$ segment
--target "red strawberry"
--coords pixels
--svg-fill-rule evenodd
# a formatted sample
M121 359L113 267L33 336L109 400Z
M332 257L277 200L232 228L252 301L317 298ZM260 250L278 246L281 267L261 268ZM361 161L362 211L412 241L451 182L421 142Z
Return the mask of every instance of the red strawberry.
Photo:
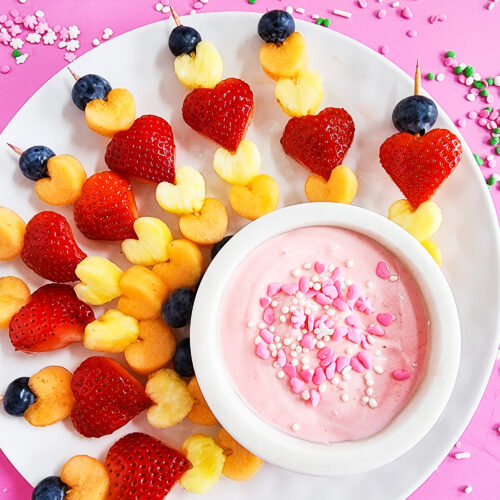
M110 479L110 488L109 497L114 500L162 500L168 493L185 471L191 467L190 463L180 452L167 446L160 441L148 435L141 433L133 433L125 436L116 442L109 450L105 461L105 465Z
M349 113L345 109L328 107L318 114L292 118L288 121L281 139L281 143L285 152L312 172L319 175L328 180L333 169L342 163L353 140L355 128L353 120Z
M40 288L33 294L29 303L23 307L12 317L9 327L9 334L12 344L16 349L27 353L51 351L62 348L71 343L82 340L85 326L95 319L93 311L89 306L78 299L72 287L68 285L56 284L48 284Z
M245 135L252 115L254 105L252 92L248 84L239 79L230 78L220 82L214 89L199 88L194 90L185 97L182 111L185 122L195 130L211 139L229 151L235 151Z
M151 402L145 393L144 388L129 372L113 359L101 356L93 356L82 362L73 375L71 387L77 403L71 413L71 419L76 430L85 437L99 437L110 434L126 424L141 412L150 406Z
M154 115L145 115L138 118L128 130L117 133L108 145L105 156L105 161L110 169L125 177L134 177L139 179L156 183L164 181L175 183L175 149L174 138L171 126L166 120Z
M25 264L41 277L54 282L66 282L78 280L75 274L75 269L79 262L87 256L78 246L74 239L70 225L64 216L51 211L43 211L34 216L27 225L21 257Z
M101 172L93 175L85 182L81 196L74 205L74 217L76 225L85 236L92 239L115 241L130 238L136 238L136 234L133 228L134 221L138 218L138 214L132 187L128 180L113 172Z
M380 160L383 167L411 204L415 208L432 197L441 184L451 173L461 160L462 154L462 146L460 140L450 131L443 129L434 129L419 138L408 133L398 133L385 140L380 149Z

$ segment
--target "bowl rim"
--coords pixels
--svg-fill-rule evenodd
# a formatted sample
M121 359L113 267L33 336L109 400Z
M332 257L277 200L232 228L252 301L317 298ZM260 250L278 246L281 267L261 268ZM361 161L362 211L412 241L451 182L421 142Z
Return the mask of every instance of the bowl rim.
M294 472L323 476L345 475L365 472L382 466L400 457L420 441L438 420L450 397L458 374L461 338L458 314L453 295L443 274L431 256L417 240L394 222L366 209L351 205L332 203L306 203L286 207L270 213L247 225L230 239L210 265L199 286L193 310L190 329L192 359L199 385L208 404L219 422L239 443L264 460ZM313 226L330 226L349 229L374 239L391 251L406 267L420 288L430 323L426 373L412 397L400 413L381 431L365 439L327 444L308 441L282 431L258 416L239 395L227 372L219 344L218 328L219 306L229 278L242 260L261 243L275 236L299 228Z

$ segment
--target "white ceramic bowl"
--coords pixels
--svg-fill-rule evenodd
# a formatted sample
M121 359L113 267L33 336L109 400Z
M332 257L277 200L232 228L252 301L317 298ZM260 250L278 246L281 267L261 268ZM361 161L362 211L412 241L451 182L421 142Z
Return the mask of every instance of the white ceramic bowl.
M201 389L211 409L223 427L240 443L262 459L292 471L316 475L338 475L359 473L380 467L398 458L421 440L436 422L443 411L451 394L457 375L460 357L460 326L454 298L442 273L430 255L411 235L389 220L377 214L355 206L327 203L309 203L284 208L269 214L248 225L236 234L224 247L208 269L198 290L191 322L191 347L194 366ZM261 243L279 234L295 229L310 226L333 226L353 230L376 240L394 253L412 274L421 290L430 322L426 373L410 401L385 429L367 439L329 444L310 442L286 433L269 424L253 411L239 395L227 372L220 347L218 334L219 306L229 279L242 260Z

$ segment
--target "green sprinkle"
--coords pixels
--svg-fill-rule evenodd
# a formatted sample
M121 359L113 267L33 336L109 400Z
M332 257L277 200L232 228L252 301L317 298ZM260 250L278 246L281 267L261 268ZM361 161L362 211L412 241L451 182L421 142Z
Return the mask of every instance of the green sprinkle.
M480 95L483 97L487 97L489 95L489 91L486 89L484 89L480 91Z
M499 145L496 149L496 154L500 156L500 147Z
M20 56L21 56L21 52L17 49L12 51L12 57L16 58Z
M323 26L328 27L331 25L331 20L329 18L325 18L323 22Z
M500 134L500 128L496 127L498 128L494 128L492 131L492 133L499 134Z
M456 55L457 54L453 51L449 51L445 54L447 58L448 57L454 58Z
M435 78L435 77L434 73L429 72L428 74L427 72L426 78L429 80L434 80Z
M483 82L481 81L475 81L473 85L474 87L478 89L482 89L485 86Z
M491 186L495 185L498 180L494 173L486 181L486 183L490 186Z
M492 137L489 142L490 142L490 145L494 146L498 145L500 141L499 137Z
M462 73L463 73L463 69L459 66L458 66L453 69L455 70L453 70L456 75L458 75Z
M480 166L484 164L484 161L475 153L473 154L478 165Z
M318 25L322 25L325 20L323 18L319 18L316 20L316 24Z
M482 109L485 110L489 112L490 114L492 110L492 108L488 106Z
M255 4L256 2L256 0L248 0L248 3L251 4Z
M494 83L494 79L490 77L489 77L485 79L487 80L485 81L489 84L487 85L493 85Z
M464 69L464 73L466 77L469 77L474 75L474 68L472 66L468 66Z

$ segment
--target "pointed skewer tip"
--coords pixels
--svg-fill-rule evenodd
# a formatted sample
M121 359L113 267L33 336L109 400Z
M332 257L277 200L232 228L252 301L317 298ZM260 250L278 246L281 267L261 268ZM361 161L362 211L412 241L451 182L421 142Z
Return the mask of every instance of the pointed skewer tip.
M76 81L78 81L80 78L69 66L68 69L71 74L75 80Z
M6 144L15 152L19 155L22 155L23 153L23 151L19 148L9 143Z
M414 80L414 95L419 95L421 90L421 73L418 59L417 61Z
M177 26L182 26L182 24L178 15L176 11L173 6L174 5L170 5L170 9L171 9L172 16Z

